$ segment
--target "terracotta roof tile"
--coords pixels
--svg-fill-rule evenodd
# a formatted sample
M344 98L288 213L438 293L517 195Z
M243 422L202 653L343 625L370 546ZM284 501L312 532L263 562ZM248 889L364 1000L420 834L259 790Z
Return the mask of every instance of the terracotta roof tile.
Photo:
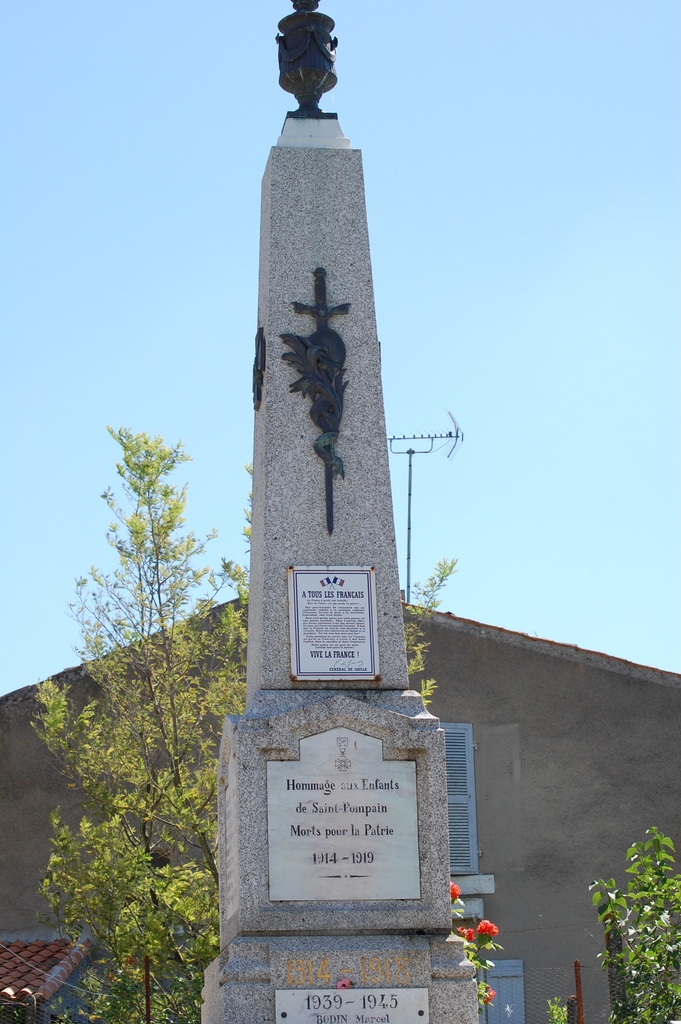
M22 941L0 944L0 999L19 1000L28 995L47 1000L54 994L86 956L90 947L90 942L72 943L65 939L55 941L37 940L29 944Z

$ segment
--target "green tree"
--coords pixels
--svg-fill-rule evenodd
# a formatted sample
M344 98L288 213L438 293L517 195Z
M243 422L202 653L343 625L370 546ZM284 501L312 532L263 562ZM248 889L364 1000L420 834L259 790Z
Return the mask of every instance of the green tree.
M188 458L181 444L169 448L161 439L123 429L110 432L123 453L117 469L122 482L123 507L109 489L102 495L113 517L106 539L117 555L117 566L111 574L92 568L88 578L78 581L74 614L81 626L83 664L95 684L95 697L78 707L66 689L48 680L39 688L40 717L36 727L72 785L81 790L85 812L77 829L72 828L54 811L52 851L41 890L64 934L75 935L86 924L104 958L88 980L93 1014L111 1024L135 1024L144 1020L143 956L151 957L154 1022L198 1023L203 969L218 953L218 904L216 763L224 715L243 711L246 628L243 603L214 604L223 583L233 580L243 600L248 579L243 568L225 562L217 575L201 564L207 541L184 529L187 488L175 486L168 478Z
M457 560L444 558L438 561L433 572L427 579L424 584L416 583L413 589L415 597L414 603L407 606L408 613L404 621L405 642L407 654L407 669L409 677L417 682L425 705L430 703L437 684L434 678L425 678L426 660L429 646L422 627L424 618L438 608L442 602L441 593L449 579L456 571Z
M181 444L170 448L160 439L122 429L110 432L123 453L117 468L125 501L121 506L110 489L102 495L113 517L106 537L119 562L111 574L92 567L88 578L78 580L74 614L81 627L81 658L97 689L84 708L72 700L68 689L49 680L39 688L40 717L36 727L72 785L80 788L85 812L76 830L63 821L58 808L53 815L53 851L40 889L63 933L74 936L87 925L102 955L98 967L86 980L93 1014L111 1024L137 1024L144 1019L143 956L151 957L154 1024L198 1022L203 970L218 953L218 907L216 766L223 716L243 710L248 572L236 563L224 563L218 575L200 564L208 540L185 531L186 487L178 488L168 479L188 458ZM423 675L428 644L420 627L424 616L439 606L441 590L455 570L456 561L442 559L423 586L417 585L406 628L409 673ZM214 601L226 581L236 588L240 603L217 607ZM420 680L426 702L435 688L434 680ZM250 534L248 509L245 540Z
M681 1017L681 874L675 873L674 842L654 827L646 832L646 839L633 845L627 852L627 873L631 876L625 891L618 887L614 879L596 881L591 885L593 903L606 930L606 950L602 956L610 977L613 1000L610 1024L667 1024L673 1018Z

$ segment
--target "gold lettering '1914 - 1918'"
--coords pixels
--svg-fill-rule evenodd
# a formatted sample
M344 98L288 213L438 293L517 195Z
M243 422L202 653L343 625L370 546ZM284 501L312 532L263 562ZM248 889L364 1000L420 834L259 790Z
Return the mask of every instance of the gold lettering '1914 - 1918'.
M337 975L348 978L353 984L366 985L402 986L411 984L410 961L409 955L381 956L360 956L359 972L342 962L332 963L331 956L323 955L312 958L293 954L286 962L286 982L288 986L312 986L316 984L329 985Z

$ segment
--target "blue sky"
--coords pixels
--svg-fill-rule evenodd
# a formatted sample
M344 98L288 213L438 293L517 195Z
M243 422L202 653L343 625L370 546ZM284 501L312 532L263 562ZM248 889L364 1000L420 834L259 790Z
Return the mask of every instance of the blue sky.
M461 616L681 672L680 264L679 53L681 10L677 0L471 0L415 6L402 0L324 0L321 8L337 20L339 86L324 100L356 147L363 149L388 429L393 434L448 430L447 408L463 426L466 442L450 463L441 452L414 461L413 579L423 579L442 555L460 559L442 607ZM2 693L76 663L77 627L67 614L76 576L110 559L104 538L108 515L99 495L115 478L116 447L105 431L106 423L183 440L194 460L182 476L190 483L189 525L199 532L219 528L213 556L243 557L242 525L252 441L250 382L256 315L260 177L291 100L277 87L276 22L292 10L287 0L260 0L255 4L26 0L3 6L0 66L3 133L0 328L3 342ZM391 459L401 568L404 579L407 459Z

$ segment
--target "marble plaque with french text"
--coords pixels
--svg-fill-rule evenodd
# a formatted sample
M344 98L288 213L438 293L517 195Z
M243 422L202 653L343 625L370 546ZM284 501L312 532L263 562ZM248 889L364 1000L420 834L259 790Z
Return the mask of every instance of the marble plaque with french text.
M347 676L356 679L376 679L379 675L374 570L370 567L290 567L289 572L289 611L291 654L291 673L294 679L321 679Z
M382 741L349 729L335 728L300 740L300 761L268 761L267 766L267 788L270 900L351 900L420 899L420 881L415 761L382 759Z
M276 1019L279 1024L337 1024L418 1024L428 1024L428 990L424 988L364 989L346 988L329 990L317 989L295 990L279 990L275 991Z

